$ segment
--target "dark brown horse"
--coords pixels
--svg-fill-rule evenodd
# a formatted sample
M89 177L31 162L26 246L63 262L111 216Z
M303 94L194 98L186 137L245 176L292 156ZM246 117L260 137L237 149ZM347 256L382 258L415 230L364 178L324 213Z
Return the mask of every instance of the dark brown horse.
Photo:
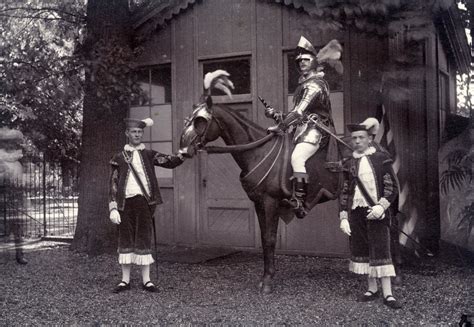
M213 105L210 95L205 95L202 102L196 105L192 115L187 119L185 128L181 137L181 151L187 151L191 148L202 148L210 152L231 153L241 170L240 179L242 185L248 196L254 203L260 227L264 262L264 272L263 277L259 285L264 293L270 293L272 289L272 279L275 273L274 256L279 217L288 222L293 218L293 211L282 203L284 199L288 199L291 195L289 179L291 172L290 158L292 147L291 135L267 135L266 130L227 107L222 105ZM319 203L334 199L338 196L339 174L332 172L326 168L327 145L307 161L306 165L310 178L310 182L306 204L309 210ZM205 145L220 137L225 141L226 147L212 147Z

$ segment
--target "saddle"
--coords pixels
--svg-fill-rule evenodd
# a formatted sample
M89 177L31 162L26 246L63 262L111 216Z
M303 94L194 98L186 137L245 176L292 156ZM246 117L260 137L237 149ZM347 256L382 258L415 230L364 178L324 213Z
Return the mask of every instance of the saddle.
M292 175L292 168L290 162L291 154L295 146L292 140L293 137L291 133L286 133L282 135L275 135L269 145L270 149L262 160L248 172L241 174L240 179L243 187L250 197L254 194L260 192L265 188L262 186L268 182L277 182L283 199L289 199L292 195L292 185L290 179ZM306 163L306 167L309 177L308 192L306 198L305 206L308 211L312 209L317 204L338 198L342 174L339 174L342 167L339 154L336 141L332 145L331 138L328 143L316 152Z

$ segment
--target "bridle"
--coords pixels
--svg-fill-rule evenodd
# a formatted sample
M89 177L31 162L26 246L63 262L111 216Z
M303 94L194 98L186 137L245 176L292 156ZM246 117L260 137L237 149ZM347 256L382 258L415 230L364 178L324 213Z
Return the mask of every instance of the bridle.
M193 130L195 134L190 141L189 144L194 144L197 149L204 149L206 142L207 144L206 137L209 129L213 121L215 122L221 132L224 131L223 127L219 121L213 117L212 112L210 111L205 103L202 103L196 107L193 112L189 117L185 119L185 128L189 128ZM200 132L195 128L194 123L198 119L203 119L206 123L204 130Z

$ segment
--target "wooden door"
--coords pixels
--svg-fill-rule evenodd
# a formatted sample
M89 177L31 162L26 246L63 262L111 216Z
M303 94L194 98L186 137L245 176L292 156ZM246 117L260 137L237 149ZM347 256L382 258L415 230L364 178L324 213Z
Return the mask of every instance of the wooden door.
M225 246L251 247L255 247L255 215L253 205L242 188L239 179L240 169L230 154L214 154L200 153L199 160L200 218L199 234L201 244ZM229 104L234 109L244 114L250 111L251 103L245 104ZM220 138L212 144L215 145L226 145Z

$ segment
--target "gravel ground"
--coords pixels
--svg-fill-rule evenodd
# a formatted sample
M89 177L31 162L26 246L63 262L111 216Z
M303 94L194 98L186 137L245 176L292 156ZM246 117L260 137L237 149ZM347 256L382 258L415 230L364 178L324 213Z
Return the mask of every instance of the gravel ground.
M27 253L29 265L21 266L10 260L0 265L0 325L116 325L163 324L260 325L264 324L287 325L416 325L456 325L463 313L474 313L473 289L474 281L474 266L472 261L460 260L456 253L444 253L438 258L407 262L404 266L404 284L396 288L395 293L404 305L403 310L393 311L384 306L381 299L371 303L357 303L354 299L364 291L365 279L347 272L347 260L297 256L277 255L277 270L274 293L270 295L260 294L257 288L258 279L263 269L259 254L242 252L226 257L199 264L160 262L159 293L147 293L140 288L139 272L136 268L132 272L132 290L118 294L111 293L111 289L120 279L120 271L116 255L106 255L91 257L69 251L66 246Z

